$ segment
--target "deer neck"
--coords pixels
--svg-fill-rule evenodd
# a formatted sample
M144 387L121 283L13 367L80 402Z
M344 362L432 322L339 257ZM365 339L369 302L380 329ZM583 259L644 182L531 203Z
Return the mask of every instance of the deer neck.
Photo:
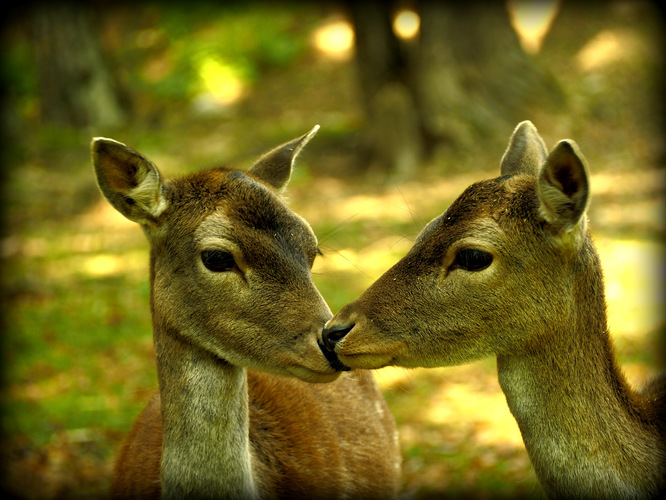
M211 354L184 341L179 332L166 326L154 315L154 333L160 391L163 434L161 477L163 498L255 498L256 494L252 473L249 437L247 374L245 369L233 366Z
M659 436L647 426L643 426L639 417L641 402L629 388L616 363L612 341L607 330L603 282L599 265L587 270L574 285L570 309L549 331L544 332L540 346L527 354L498 356L498 377L509 407L519 426L527 451L544 488L555 496L579 495L586 496L631 497L642 496L638 490L641 478L628 476L626 471L642 461L649 470L649 463L654 460L654 450L659 448Z

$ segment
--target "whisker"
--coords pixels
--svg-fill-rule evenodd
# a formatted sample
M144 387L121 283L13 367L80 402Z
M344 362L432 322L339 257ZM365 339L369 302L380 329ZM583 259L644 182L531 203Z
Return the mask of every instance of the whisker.
M334 234L337 232L350 221L360 215L360 211L348 217L337 224L332 228L320 236L319 239L320 244L324 242Z
M346 261L355 269L360 273L365 276L371 279L375 279L375 278L362 269L351 260L347 257L341 252L333 248L334 247L324 246L326 250L336 254ZM323 273L317 273L315 274L323 275ZM325 255L322 257L325 258Z
M415 227L419 230L425 225L425 222L416 216L415 212L413 211L402 190L398 187L397 189L401 196L410 215Z

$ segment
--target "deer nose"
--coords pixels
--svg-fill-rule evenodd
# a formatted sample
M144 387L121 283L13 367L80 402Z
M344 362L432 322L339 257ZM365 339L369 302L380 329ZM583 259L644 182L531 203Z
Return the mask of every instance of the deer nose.
M354 326L353 324L342 324L338 325L334 325L330 327L324 329L322 333L322 337L324 344L329 351L334 351L337 343L342 339L351 331Z
M337 371L348 371L351 369L346 366L339 360L335 351L335 344L348 333L354 326L342 325L329 328L325 328L322 332L322 338L318 341L320 349L325 357L328 361L330 366Z

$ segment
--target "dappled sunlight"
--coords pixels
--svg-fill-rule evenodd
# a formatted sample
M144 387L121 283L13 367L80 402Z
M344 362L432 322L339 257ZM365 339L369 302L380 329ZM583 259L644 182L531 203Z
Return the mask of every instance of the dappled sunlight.
M527 0L509 0L507 3L507 8L512 26L518 35L521 46L528 53L535 54L539 52L543 42L557 14L560 4L558 0L533 1Z
M643 336L663 325L666 320L666 313L663 306L665 301L663 284L666 280L666 265L663 258L666 248L663 244L654 241L622 240L597 237L595 241L599 253L604 271L608 309L608 319L611 332L616 336L632 337Z
M198 70L200 78L206 91L206 95L210 96L215 102L221 105L229 105L237 101L243 97L247 90L242 73L238 67L230 62L219 60L213 57L204 57L199 63Z
M333 214L343 232L346 223L365 220L384 221L388 227L394 222L413 224L415 236L431 218L441 214L448 206L469 184L483 179L497 176L497 170L440 176L407 180L397 185L380 189L367 188L361 193L327 178L313 179L307 190L290 191L290 196L293 200L292 206L311 223L313 227L330 220ZM316 192L316 199L308 199Z
M596 196L603 195L630 195L635 197L648 195L653 196L657 196L666 191L666 173L662 170L647 169L643 170L639 169L635 169L630 171L604 171L602 170L592 173L590 182L592 191L593 203Z
M382 388L389 388L394 385L403 382L413 376L413 374L418 372L418 368L417 370L394 366L390 366L372 371L378 385Z
M99 278L117 275L134 275L143 274L147 280L148 264L145 250L130 252L124 252L121 254L98 254L81 259L81 266L71 270L73 272L79 273L92 278Z
M490 481L501 472L502 479L513 488L518 488L529 496L540 490L516 423L511 414L498 384L494 360L488 360L455 367L405 370L391 367L375 371L375 377L385 394L400 429L400 442L404 457L403 474L406 490L426 488L445 493L451 487L475 491L481 482Z
M369 195L359 195L348 197L350 198L339 205L339 213L342 219L352 218L371 218L404 220L408 219L410 214L404 203L396 203L397 199L396 193L391 193L380 197Z
M81 268L84 273L92 277L102 277L117 274L123 270L124 268L125 259L118 255L102 254L83 259Z
M462 429L474 429L474 441L479 446L511 446L522 449L523 443L519 428L506 403L506 399L499 386L493 360L489 359L482 362L470 363L463 366L409 369L391 366L374 371L375 379L382 390L391 391L401 386L417 391L423 377L436 385L431 387L425 404L407 418L427 424L447 426L448 429L459 428L461 435L466 434ZM402 444L409 446L409 440Z
M318 51L329 58L340 60L349 60L353 56L355 35L352 25L348 22L344 20L337 19L325 23L315 30L313 37L313 44Z
M609 30L603 30L593 38L576 54L575 61L578 67L584 72L588 72L600 69L610 64L633 57L638 47L638 42L633 34Z
M434 385L430 389L426 404L411 417L425 423L470 428L474 428L474 439L478 445L523 447L522 439L515 420L509 410L497 380L494 360L489 359L482 362L471 363L464 366L408 369L400 367L388 367L374 371L376 381L383 390L390 391L397 387L404 386L408 389L421 385L419 380L425 376Z
M52 260L43 270L43 278L50 280L67 282L78 278L101 279L115 276L124 278L132 282L138 282L148 279L148 258L146 249L121 250L117 253L73 254Z
M498 387L493 391L488 391L487 386L483 392L464 383L453 383L445 385L431 400L429 410L424 414L430 423L448 424L459 420L468 424L472 422L477 429L475 440L478 444L487 445L513 445L519 447L523 446L522 438L517 425L507 406L505 397Z
M312 38L314 47L322 54L329 58L336 60L345 61L350 60L353 56L354 52L355 34L353 24L344 19L334 18L324 23L315 30ZM402 10L397 12L392 21L392 28L395 35L399 38L406 40L414 39L418 35L420 27L420 18L418 14L411 10Z
M78 222L82 227L83 230L88 230L92 231L99 230L136 230L139 226L134 222L129 220L120 213L104 198L100 195L98 201L90 208L78 217Z
M393 30L396 36L402 39L408 40L416 38L419 33L420 27L420 18L418 14L411 10L400 10L393 19Z
M370 247L363 249L344 248L326 252L323 258L316 259L313 269L313 273L319 275L326 275L346 272L359 273L373 281L387 270L405 254L412 245L411 241L393 236L379 239Z
M666 190L666 172L660 169L652 169L614 170L611 165L611 170L594 173L591 180L592 198L590 209L590 227L594 233L608 231L617 232L617 229L634 228L633 232L638 232L648 234L659 234L666 231L666 222L663 217L665 206L663 194Z
M119 276L136 281L148 279L148 245L144 235L137 224L128 220L111 207L107 201L102 199L88 210L73 220L67 230L54 235L47 232L30 235L16 235L5 238L0 243L0 251L4 258L18 257L29 260L40 269L40 280L57 283L61 281L68 282L82 277L94 279Z

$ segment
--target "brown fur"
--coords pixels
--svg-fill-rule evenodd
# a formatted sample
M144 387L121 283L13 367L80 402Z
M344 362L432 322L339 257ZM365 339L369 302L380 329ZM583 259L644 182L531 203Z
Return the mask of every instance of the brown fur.
M502 177L471 185L441 216L428 223L407 255L383 275L357 299L344 307L327 325L323 338L343 363L353 368L373 369L388 365L435 367L459 364L497 355L499 381L518 425L536 472L548 495L556 497L643 498L663 494L666 458L664 420L665 382L654 382L641 394L630 389L616 362L613 344L607 329L603 278L599 259L586 226L586 211L589 200L588 167L574 141L561 141L549 155L533 124L523 121L515 131L501 165ZM492 255L492 264L475 271L460 265L460 255L472 248Z
M314 499L339 498L341 485L354 481L360 483L355 487L353 498L375 498L379 500L395 495L399 477L393 464L377 455L384 447L358 448L359 435L368 434L393 439L391 435L392 419L388 409L381 401L382 414L376 415L376 405L381 396L370 373L362 370L344 374L336 383L317 385L317 391L312 391L312 386L297 379L271 376L261 372L249 371L248 385L250 396L250 439L256 473L265 496L289 499ZM160 465L162 438L159 392L153 396L133 427L118 455L114 475L112 498L123 498L160 499ZM346 407L337 411L333 410L342 400ZM372 419L358 421L362 415L375 415ZM377 477L389 481L386 485L377 484ZM358 475L353 481L350 476Z
M115 498L232 498L389 498L397 495L400 459L395 423L370 373L364 372L339 374L333 369L319 347L321 328L332 315L313 283L310 269L317 253L317 239L308 224L289 209L277 194L288 181L295 156L317 129L266 154L246 174L219 168L165 181L151 162L129 147L105 138L92 141L93 162L101 191L116 209L141 225L150 243L151 304L160 390L139 417L118 457L112 491ZM213 271L205 263L204 254L215 250L232 257L231 265Z

